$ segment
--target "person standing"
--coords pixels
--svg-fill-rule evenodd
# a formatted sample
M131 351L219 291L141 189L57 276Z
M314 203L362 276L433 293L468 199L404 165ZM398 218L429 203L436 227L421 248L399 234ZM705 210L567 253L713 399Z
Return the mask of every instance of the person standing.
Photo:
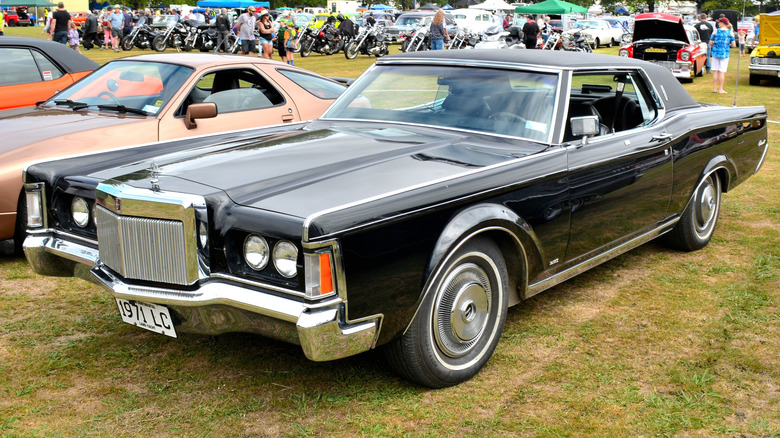
M259 39L261 46L261 52L259 56L268 59L272 59L273 48L274 28L270 15L267 10L263 9L260 13L260 20L258 24L259 32Z
M113 11L113 6L109 6L104 10L103 10L99 18L100 24L99 33L102 29L103 35L103 45L99 48L103 49L108 48L111 42L111 36L110 15Z
M373 27L374 26L376 25L376 20L374 17L374 16L373 12L370 12L368 17L366 20L366 24Z
M76 25L73 21L69 21L68 40L68 46L78 53L81 53L79 46L80 46L79 35Z
M529 19L523 26L522 30L524 35L524 43L527 49L536 49L539 32L539 27L534 20Z
M0 10L0 36L2 36L4 35L3 31L4 25L4 15L2 10Z
M119 52L119 43L123 35L122 29L124 24L124 16L122 13L119 4L113 7L113 12L109 15L110 29L112 46L115 52Z
M430 26L431 50L443 50L445 40L449 42L449 36L447 33L444 23L444 11L440 8L436 13Z
M714 30L712 25L707 20L707 15L703 13L700 16L700 21L694 26L698 31L700 35L702 41L709 41ZM711 49L709 45L708 46L707 55L705 67L708 74L711 72Z
M91 14L87 18L84 25L84 37L83 44L86 51L91 50L94 46L96 42L98 29L98 17L95 11L91 11Z
M69 23L72 19L69 13L64 8L64 2L58 2L58 9L53 13L50 28L50 34L53 41L63 44L67 44L68 38Z
M729 28L730 24L728 19L724 17L717 20L718 28L712 35L709 43L712 50L712 64L714 93L727 94L723 89L723 86L728 65L730 51L730 47L736 47L735 40L732 32Z
M241 40L241 50L243 54L253 54L256 50L256 43L254 32L256 26L255 7L249 6L244 14L240 15L237 21L238 36Z
M128 8L124 6L123 11L123 15L124 19L122 29L124 35L129 35L132 31L134 24L133 17Z
M42 30L41 35L46 34L47 38L51 37L50 33L51 31L51 22L53 15L53 11L51 11L47 9L45 9L46 13L45 24L44 28Z
M230 34L231 28L230 22L228 17L226 8L222 8L219 15L217 15L215 22L218 33L218 41L213 51L214 53L218 53L221 47L225 53L229 53L229 40L228 38Z

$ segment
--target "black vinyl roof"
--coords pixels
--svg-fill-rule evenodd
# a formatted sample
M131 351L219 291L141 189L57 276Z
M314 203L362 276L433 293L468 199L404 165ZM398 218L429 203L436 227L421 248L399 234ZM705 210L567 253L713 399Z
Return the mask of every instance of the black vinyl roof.
M63 68L66 72L71 73L96 70L99 66L97 63L82 55L77 53L66 45L51 41L33 38L4 36L0 38L0 48L14 47L27 48L35 48L46 54L58 65Z
M450 60L453 65L463 65L468 62L483 63L502 63L530 65L552 69L568 70L593 69L632 69L640 68L644 70L657 89L666 109L672 109L699 106L696 102L674 76L665 68L649 62L620 56L562 51L511 49L492 49L490 50L451 50L410 52L384 57L377 60L377 64L391 63L397 61L429 60L446 63Z

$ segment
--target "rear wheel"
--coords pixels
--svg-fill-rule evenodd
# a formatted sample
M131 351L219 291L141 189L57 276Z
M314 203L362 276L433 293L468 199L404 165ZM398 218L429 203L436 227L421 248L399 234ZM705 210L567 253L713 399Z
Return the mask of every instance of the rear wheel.
M713 172L699 184L676 226L667 235L666 239L671 246L684 251L691 251L700 249L706 246L711 239L718 219L721 197L721 187L719 178L717 173Z
M594 48L597 49L600 47L600 39L597 37L595 40L595 44Z
M505 322L508 299L508 281L506 265L500 250L492 240L485 238L476 238L467 242L448 257L443 268L438 272L413 321L403 336L386 347L385 351L389 362L399 374L421 385L433 388L447 387L466 381L478 373L491 356L499 340Z

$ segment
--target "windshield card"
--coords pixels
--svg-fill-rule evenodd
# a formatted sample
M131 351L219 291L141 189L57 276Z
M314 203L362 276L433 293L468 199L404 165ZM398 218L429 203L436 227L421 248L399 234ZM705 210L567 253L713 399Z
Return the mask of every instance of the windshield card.
M150 105L146 105L141 109L144 111L151 114L155 114L159 111L160 107Z
M127 323L142 328L161 334L175 338L177 337L169 310L164 306L153 304L126 300L117 298L116 300L122 320Z

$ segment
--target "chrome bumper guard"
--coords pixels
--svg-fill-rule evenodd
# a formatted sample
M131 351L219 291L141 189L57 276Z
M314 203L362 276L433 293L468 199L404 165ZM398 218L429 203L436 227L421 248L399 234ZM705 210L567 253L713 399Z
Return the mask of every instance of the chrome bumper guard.
M97 263L99 254L98 249L77 242L77 238L62 236L51 231L28 234L23 244L24 253L30 265L35 272L41 275L63 277L73 276L94 282L93 276L89 273L89 269ZM33 233L29 229L27 233Z
M202 283L194 290L182 290L135 285L126 283L102 264L98 264L90 270L94 278L116 298L145 302L167 306L177 314L177 331L213 335L231 332L249 332L300 345L307 358L314 361L328 361L350 356L366 351L374 347L379 329L381 315L351 323L346 322L345 307L342 299L338 298L315 304L310 304L237 285L222 279L209 279Z

